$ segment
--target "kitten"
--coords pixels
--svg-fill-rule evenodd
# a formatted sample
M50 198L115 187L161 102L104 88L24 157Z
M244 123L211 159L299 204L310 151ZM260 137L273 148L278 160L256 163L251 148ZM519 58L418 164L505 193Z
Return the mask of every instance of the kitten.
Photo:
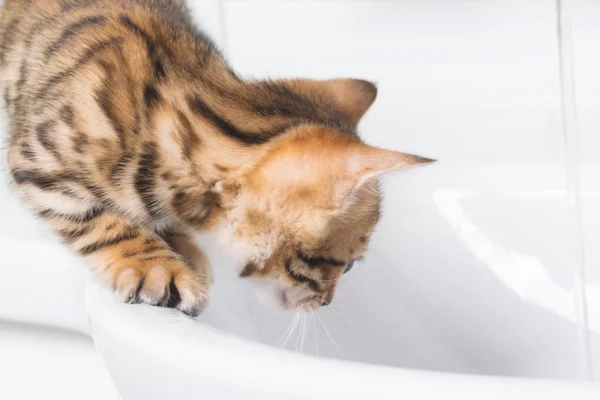
M331 302L339 277L366 251L369 238L380 216L380 194L376 178L385 171L433 161L422 157L367 146L357 137L356 126L377 96L376 86L366 81L354 79L313 80L305 79L252 81L243 79L232 70L210 40L193 25L184 0L7 0L0 12L0 84L10 122L8 163L15 185L38 218L47 222L62 240L90 264L124 301L171 307L194 316L207 306L212 267L191 238L197 233L215 236L241 261L240 276L276 281L275 300L283 307L311 310Z

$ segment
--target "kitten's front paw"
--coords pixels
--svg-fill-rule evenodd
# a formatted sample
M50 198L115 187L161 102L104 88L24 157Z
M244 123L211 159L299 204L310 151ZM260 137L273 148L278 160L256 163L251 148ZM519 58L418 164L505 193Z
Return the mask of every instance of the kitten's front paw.
M208 306L209 300L207 288L203 281L196 273L177 261L168 261L158 264L133 266L126 268L116 277L114 286L117 294L123 301L130 303L144 303L157 306L175 308L191 316L197 316Z

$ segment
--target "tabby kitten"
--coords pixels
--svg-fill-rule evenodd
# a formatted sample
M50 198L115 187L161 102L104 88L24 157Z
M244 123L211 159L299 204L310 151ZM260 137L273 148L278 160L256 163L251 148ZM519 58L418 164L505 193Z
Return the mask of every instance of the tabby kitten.
M0 84L10 122L8 164L15 184L36 215L43 220L107 282L124 301L172 307L194 316L207 306L211 272L208 260L191 239L194 234L212 235L240 260L240 277L275 281L273 293L281 307L311 310L331 302L339 276L363 254L380 213L380 197L376 176L388 170L432 161L417 156L370 147L357 137L356 126L378 94L374 84L357 79L311 80L306 79L247 81L234 73L210 40L193 25L184 0L6 0L0 15Z

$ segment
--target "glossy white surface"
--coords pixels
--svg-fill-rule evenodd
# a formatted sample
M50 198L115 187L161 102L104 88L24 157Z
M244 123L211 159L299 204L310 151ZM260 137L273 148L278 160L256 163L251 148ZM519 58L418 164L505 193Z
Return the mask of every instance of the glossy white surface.
M198 323L164 310L121 305L101 290L90 291L88 304L100 346L126 400L156 398L175 389L182 399L204 392L237 394L231 382L241 382L249 397L280 393L286 387L316 399L305 379L318 380L316 387L329 397L380 389L383 397L396 393L418 396L458 393L488 398L598 398L597 388L558 382L483 378L475 375L584 379L591 375L590 361L600 379L600 167L600 107L597 42L600 37L600 7L594 0L568 0L574 5L574 48L585 250L585 281L578 285L578 243L573 240L573 214L567 202L563 139L561 125L555 4L546 0L499 0L493 1L423 0L304 1L228 0L193 2L195 14L219 40L235 67L249 75L332 77L346 74L379 81L380 97L361 125L362 136L371 143L440 159L436 165L387 177L384 216L366 260L345 277L333 304L342 312L323 309L318 314L341 350L332 344L321 324L315 321L320 359L285 353L262 344L276 346L293 318L261 307L230 269L222 253L210 251L217 277L211 307ZM54 325L86 332L88 319L82 303L86 274L79 262L55 244L5 189L0 190L0 318ZM388 366L469 373L459 376L337 362L326 357ZM317 341L312 327L303 344L303 353L317 354ZM583 295L587 302L587 328L576 312L576 299ZM586 352L580 338L588 336L592 351ZM286 347L295 349L298 336L292 336Z
M55 329L0 322L0 398L14 400L34 400L38 399L51 400L117 400L117 394L107 370L96 351L92 340L82 335Z
M486 170L449 168L441 165L399 175L386 185L386 211L389 218L383 221L374 239L373 251L345 277L333 303L344 314L325 308L317 313L339 348L333 345L320 321L309 321L303 346L300 345L300 326L288 342L288 349L303 347L303 353L391 366L484 374L534 377L577 378L581 354L577 339L577 321L571 288L561 283L561 276L548 269L548 264L569 262L569 245L553 239L546 233L559 231L567 222L559 216L565 208L564 193L543 180L550 167ZM293 317L263 308L229 268L221 268L217 271L212 306L200 319L217 329L276 347ZM134 314L137 307L154 324L168 323L159 312L145 311L143 306L123 306ZM209 253L216 265L225 266L228 262L215 251ZM131 334L111 327L114 341ZM589 319L594 334L598 334L600 320ZM104 305L92 305L92 322L96 325L93 309ZM435 251L429 248L428 242L436 243ZM396 251L399 242L405 250Z
M541 398L552 400L574 399L583 400L597 399L600 395L600 385L562 381L513 379L428 372L330 360L294 354L255 343L215 330L211 325L195 321L173 310L121 304L104 286L93 285L88 292L88 303L97 344L111 370L123 399L161 400L166 399L190 400L200 398L233 399L392 399L405 398L416 399L459 398L467 400L485 399L496 400L527 400Z

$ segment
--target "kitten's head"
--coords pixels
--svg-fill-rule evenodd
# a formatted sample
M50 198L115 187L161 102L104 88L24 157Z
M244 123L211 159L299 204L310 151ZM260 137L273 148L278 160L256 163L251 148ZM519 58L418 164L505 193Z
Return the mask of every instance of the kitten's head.
M428 163L432 160L408 154L376 148L366 144L357 137L334 129L316 125L300 125L272 141L258 162L245 172L237 181L236 197L225 224L230 246L242 261L241 277L256 280L261 294L275 300L280 307L313 310L332 301L338 280L367 249L369 239L380 217L381 197L377 177L385 172L413 165ZM359 81L358 90L343 97L345 115L355 125L374 100L376 91L364 91L364 81Z

